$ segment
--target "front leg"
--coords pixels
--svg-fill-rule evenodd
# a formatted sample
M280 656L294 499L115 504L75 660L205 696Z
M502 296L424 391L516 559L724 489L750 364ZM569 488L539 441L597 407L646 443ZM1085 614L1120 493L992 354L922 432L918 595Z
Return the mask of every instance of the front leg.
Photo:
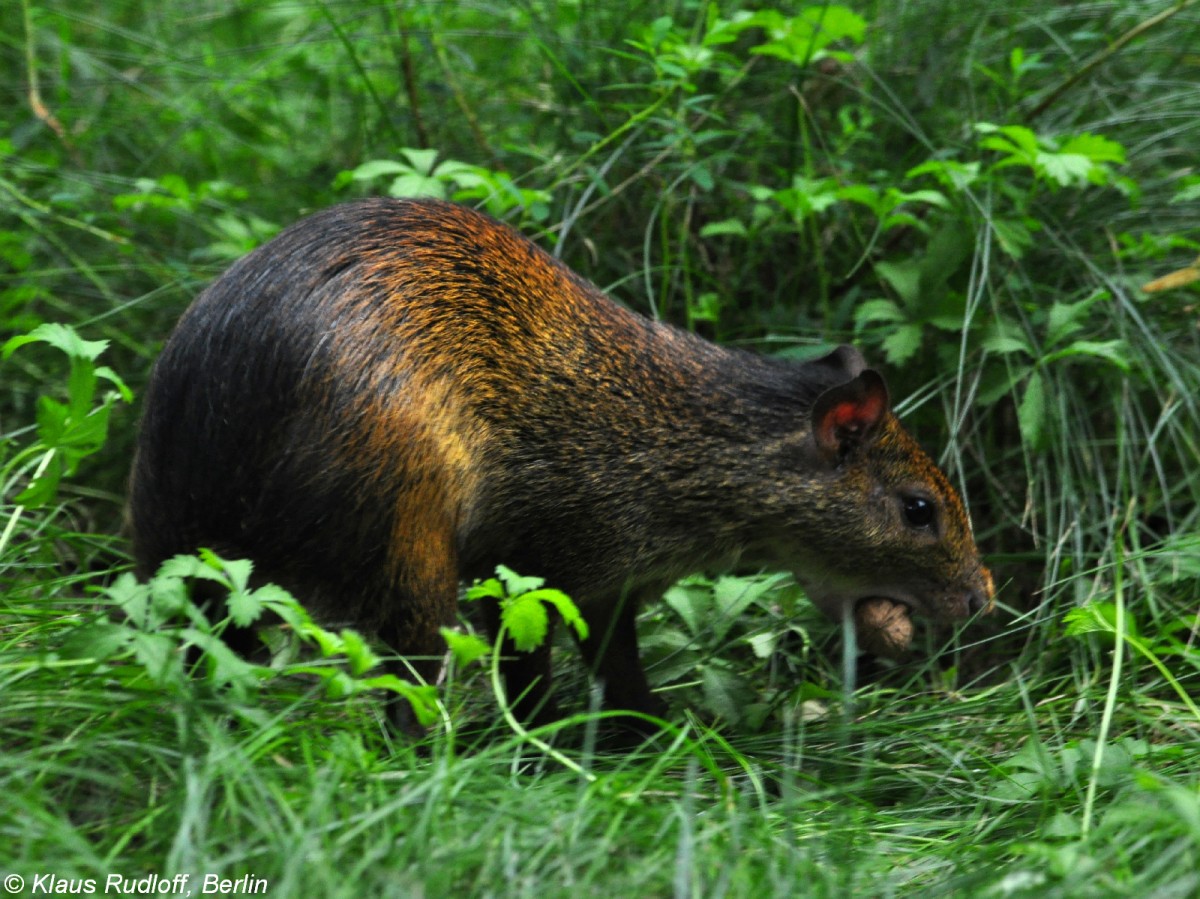
M666 702L651 692L639 655L636 626L638 604L632 596L627 595L613 602L589 604L584 613L589 626L589 639L578 641L582 655L602 688L605 709L637 712L661 718L667 711ZM645 735L657 731L653 724L638 718L630 717L621 721L622 727Z

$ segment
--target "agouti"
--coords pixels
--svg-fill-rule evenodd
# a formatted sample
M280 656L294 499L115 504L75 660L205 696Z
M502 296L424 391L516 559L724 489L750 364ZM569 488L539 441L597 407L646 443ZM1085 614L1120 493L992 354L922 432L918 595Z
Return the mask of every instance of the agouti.
M491 576L499 562L573 596L591 629L581 648L613 708L661 714L663 704L649 689L638 655L635 618L639 605L685 574L741 563L792 571L813 602L830 616L875 599L945 622L988 607L993 591L959 495L891 413L884 380L849 346L809 363L782 361L719 346L621 307L514 230L470 209L445 202L376 199L336 206L302 220L231 267L186 311L156 364L149 386L131 483L130 510L138 572L148 577L164 559L202 547L255 560L257 576L288 588L328 622L356 624L402 655L438 659L445 648L438 628L454 622L460 582ZM504 668L509 693L535 721L553 717L548 643L534 653L513 655ZM416 670L432 677L437 662L425 661Z

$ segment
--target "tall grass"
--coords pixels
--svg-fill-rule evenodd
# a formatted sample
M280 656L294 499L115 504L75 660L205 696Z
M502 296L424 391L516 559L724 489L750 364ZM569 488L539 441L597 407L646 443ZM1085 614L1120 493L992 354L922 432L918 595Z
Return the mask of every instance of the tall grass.
M127 563L120 513L138 405L107 398L103 377L86 402L107 409L107 433L85 450L55 442L38 410L80 389L56 345L21 345L0 366L0 874L89 878L180 874L266 877L270 895L777 895L1187 896L1200 891L1200 652L1196 645L1200 584L1200 352L1195 283L1149 295L1140 288L1199 255L1200 13L1195 3L949 4L941 0L854 4L863 32L835 6L821 20L847 29L829 45L788 19L799 7L742 29L738 4L407 3L109 4L23 3L1 23L0 342L52 321L109 344L99 357L138 392L160 344L189 299L224 266L304 213L359 194L388 192L395 180L358 167L381 159L449 195L490 205L624 302L721 340L782 354L851 339L885 370L905 418L962 486L1000 588L997 614L950 639L924 634L926 652L901 666L860 664L853 695L842 679L838 629L819 620L787 580L696 581L644 616L651 680L673 701L675 731L626 756L596 750L579 667L563 653L563 682L578 693L577 716L552 738L567 767L499 724L486 674L461 670L443 691L450 723L416 744L393 739L376 696L329 700L310 677L268 676L249 699L195 676L166 688L150 657L82 641L113 612L101 590ZM1039 156L1008 151L988 128L1028 128ZM63 464L58 489L26 494L36 475ZM431 168L421 149L476 169Z

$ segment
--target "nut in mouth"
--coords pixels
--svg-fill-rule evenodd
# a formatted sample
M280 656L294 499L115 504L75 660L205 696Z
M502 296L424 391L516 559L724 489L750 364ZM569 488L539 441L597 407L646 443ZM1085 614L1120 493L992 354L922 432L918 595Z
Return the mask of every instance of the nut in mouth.
M854 613L855 629L860 649L867 653L892 659L901 659L912 645L915 630L910 607L905 603L885 597L874 596L864 599L857 603Z

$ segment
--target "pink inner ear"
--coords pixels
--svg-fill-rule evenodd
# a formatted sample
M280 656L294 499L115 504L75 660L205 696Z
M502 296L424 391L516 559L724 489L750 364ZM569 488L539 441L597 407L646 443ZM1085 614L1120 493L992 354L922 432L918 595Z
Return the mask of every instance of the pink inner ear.
M833 406L829 411L824 424L826 428L836 431L862 431L868 429L876 423L883 413L883 399L878 393L872 392L856 401L847 400Z

